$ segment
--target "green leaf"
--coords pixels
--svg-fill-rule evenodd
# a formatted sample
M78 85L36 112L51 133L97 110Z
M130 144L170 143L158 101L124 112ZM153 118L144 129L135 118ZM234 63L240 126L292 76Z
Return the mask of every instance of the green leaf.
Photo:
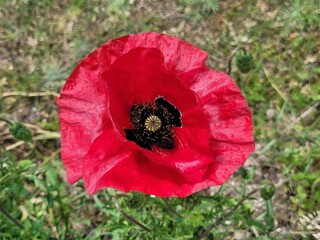
M266 212L265 217L264 215L265 222L267 226L269 231L273 231L275 227L274 220L273 212L273 208L271 200L266 200L265 202L267 211Z
M265 186L260 190L261 197L265 200L270 200L274 194L275 192L275 188L272 183L268 182L264 182Z
M24 168L22 169L26 169L34 166L36 165L30 160L20 160L18 163L19 167Z

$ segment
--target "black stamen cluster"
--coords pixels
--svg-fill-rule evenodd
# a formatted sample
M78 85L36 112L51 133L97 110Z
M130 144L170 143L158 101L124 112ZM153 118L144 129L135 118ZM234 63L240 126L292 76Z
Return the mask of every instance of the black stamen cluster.
M155 145L161 148L168 149L174 149L174 144L173 133L171 127L182 127L181 114L177 108L169 102L162 97L158 97L154 103L146 103L137 105L133 105L130 112L130 120L133 126L133 129L124 129L126 136L127 140L133 141L139 146L149 150ZM145 122L147 118L152 115L157 116L161 121L161 126L158 130L154 131L150 131L146 129Z

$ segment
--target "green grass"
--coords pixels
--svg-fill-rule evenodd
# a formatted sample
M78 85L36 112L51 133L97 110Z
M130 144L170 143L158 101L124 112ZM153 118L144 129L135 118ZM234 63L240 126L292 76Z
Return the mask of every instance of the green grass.
M315 218L319 216L320 182L320 124L319 111L320 94L319 39L320 11L319 0L296 0L277 2L269 0L223 1L196 0L158 1L134 1L128 0L106 1L66 0L60 1L40 0L2 1L0 3L0 93L23 92L58 92L67 77L82 58L108 40L130 33L146 31L160 31L179 37L209 52L207 64L212 68L227 72L228 59L236 48L243 47L254 56L255 68L246 74L240 73L233 62L231 75L244 94L250 106L253 116L257 149L241 171L237 172L221 189L195 194L185 199L169 198L166 202L162 199L134 193L118 199L118 203L123 210L149 228L149 232L132 223L116 208L115 201L118 192L110 189L101 191L92 197L87 195L81 182L71 187L65 180L65 173L59 157L59 141L55 134L58 130L57 111L53 95L33 97L18 95L0 98L0 117L32 124L28 125L34 136L35 141L14 146L18 141L10 135L8 125L0 120L0 206L3 211L0 215L0 239L195 239L214 224L206 239L234 239L236 235L244 239L317 239L315 233L320 231ZM275 193L271 201L263 201L258 191L268 185L265 180L275 185ZM252 189L258 189L251 197L245 197ZM16 222L11 219L5 213L9 214Z

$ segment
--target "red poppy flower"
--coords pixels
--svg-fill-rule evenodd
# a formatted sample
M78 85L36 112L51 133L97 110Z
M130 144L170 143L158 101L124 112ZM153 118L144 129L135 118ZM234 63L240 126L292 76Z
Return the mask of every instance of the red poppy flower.
M142 33L125 36L108 42L86 57L76 68L68 79L62 90L58 101L62 149L62 160L66 169L68 181L72 184L83 178L87 193L92 194L102 188L111 187L126 192L132 190L164 197L171 196L184 197L209 186L222 184L242 165L254 149L251 115L247 104L239 89L228 75L208 68L205 64L207 53L177 38L159 33Z

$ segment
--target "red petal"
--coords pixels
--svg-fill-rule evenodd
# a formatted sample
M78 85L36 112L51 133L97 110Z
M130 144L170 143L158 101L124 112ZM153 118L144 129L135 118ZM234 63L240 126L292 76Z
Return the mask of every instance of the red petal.
M114 62L118 57L127 52L135 48L141 47L146 48L154 48L159 50L162 52L164 59L164 65L166 69L173 73L178 74L192 70L197 68L204 67L205 62L207 58L207 53L200 49L178 38L164 34L160 33L150 32L135 34L131 34L111 41L102 46L103 50L101 56L104 62L108 61L108 66Z
M103 73L102 76L107 82L108 88L110 92L110 113L119 131L123 134L123 128L130 128L130 120L129 122L130 110L134 103L138 103L153 102L157 96L161 83L161 71L163 58L161 52L156 49L137 48L130 51L117 59L112 65L109 70Z
M242 143L237 143L219 141L215 141L213 144L212 151L214 156L216 160L213 166L213 171L207 173L210 180L214 179L218 183L222 184L240 167L241 167L249 156L254 150L254 142Z
M154 48L158 49L163 53L164 57L164 64L167 70L170 70L171 73L177 74L189 71L196 68L203 67L207 58L207 53L200 49L178 38L164 34L160 33L146 32L148 33L144 33L133 35L129 35L129 39L130 43L136 47Z
M108 129L105 129L101 135L93 142L88 153L85 158L83 168L83 177L85 186L89 194L91 194L99 189L104 175L108 174L109 171L117 165L128 160L133 158L134 156L133 152L128 149L124 143L124 138L112 128ZM122 173L126 176L125 172Z
M185 180L185 176L180 173L179 171L156 164L149 160L138 151L129 151L125 143L123 143L122 138L112 129L104 131L93 143L86 157L83 169L83 177L86 189L90 195L103 188L111 187L126 192L132 191L132 190L163 197L174 196L184 197L189 195L195 191L206 187L210 184L212 186L212 182L205 180L200 187L198 182L191 183Z
M211 167L212 172L207 173L209 179L216 179L220 184L227 180L234 171L241 167L249 156L254 150L254 144L252 123L250 111L245 99L236 85L230 77L224 73L206 68L187 73L182 77L192 90L196 92L200 99L200 104L210 124L211 136L211 149L215 159L212 169Z
M105 84L100 77L101 66L97 60L98 50L88 56L80 63L67 80L67 81L61 92L60 97L57 102L59 106L59 114L61 137L61 152L62 160L66 169L68 182L72 183L76 182L82 175L83 158L86 154L92 142L100 133L102 125L102 120L105 118L107 109L106 102L108 91Z
M158 95L162 96L168 101L175 106L178 110L182 112L182 116L187 111L192 110L198 107L198 102L196 96L193 91L192 91L181 81L173 75L169 73L165 72L162 73L163 83L160 90L159 88L158 92Z
M194 108L185 113L182 113L182 128L174 128L174 136L176 147L172 150L167 150L158 148L154 148L152 152L144 149L140 149L148 159L156 164L158 164L178 170L188 182L201 181L206 171L206 169L213 160L212 154L209 147L210 141L210 131L207 120L202 112L198 108Z

